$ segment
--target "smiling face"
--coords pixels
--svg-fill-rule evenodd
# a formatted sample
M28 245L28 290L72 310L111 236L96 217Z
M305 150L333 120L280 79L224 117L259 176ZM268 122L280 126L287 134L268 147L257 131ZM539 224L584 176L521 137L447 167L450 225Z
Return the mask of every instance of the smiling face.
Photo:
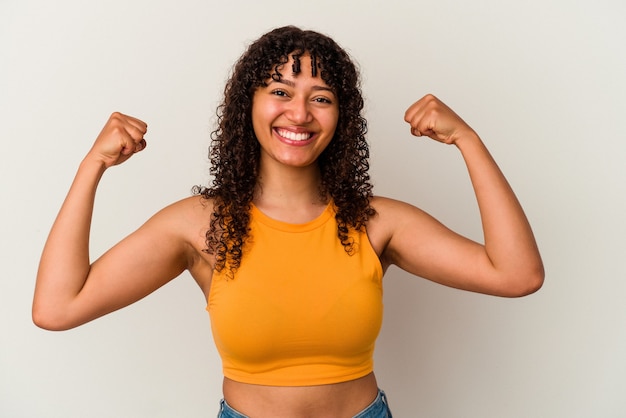
M281 67L282 77L268 80L267 86L258 87L253 96L252 105L252 119L255 135L261 146L261 165L276 164L292 167L308 167L315 163L317 159L333 138L339 115L337 99L333 91L319 76L319 71L313 76L310 56L304 53L296 63L300 70L297 74L291 72L294 62L293 57Z

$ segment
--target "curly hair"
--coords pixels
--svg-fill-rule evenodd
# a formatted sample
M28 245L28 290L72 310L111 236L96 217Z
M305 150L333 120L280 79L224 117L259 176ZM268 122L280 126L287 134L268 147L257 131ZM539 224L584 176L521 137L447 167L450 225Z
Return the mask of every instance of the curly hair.
M213 177L210 187L195 187L195 193L213 201L213 211L206 237L206 252L215 256L215 270L220 271L227 267L233 273L240 266L244 245L249 234L250 209L259 174L260 146L255 136L252 120L252 97L257 88L266 86L270 79L281 79L280 71L291 55L294 59L293 73L299 73L299 56L307 52L312 58L312 77L318 75L334 92L338 100L339 116L334 136L317 161L321 173L320 196L324 199L331 199L335 207L339 239L348 254L353 254L357 249L349 235L351 229L361 230L375 211L371 206L372 188L368 171L369 150L365 137L367 125L362 113L364 103L360 88L360 78L356 67L347 53L331 38L316 32L289 26L270 31L251 44L246 51L234 65L230 79L226 83L223 102L217 107L217 128L211 133L210 160L210 173Z

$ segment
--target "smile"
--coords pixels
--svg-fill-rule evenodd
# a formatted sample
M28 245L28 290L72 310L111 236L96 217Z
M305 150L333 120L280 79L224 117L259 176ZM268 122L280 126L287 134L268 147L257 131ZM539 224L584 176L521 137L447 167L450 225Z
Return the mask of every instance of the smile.
M311 138L313 134L308 132L295 132L285 129L277 128L276 131L278 135L286 139L294 141L305 141Z

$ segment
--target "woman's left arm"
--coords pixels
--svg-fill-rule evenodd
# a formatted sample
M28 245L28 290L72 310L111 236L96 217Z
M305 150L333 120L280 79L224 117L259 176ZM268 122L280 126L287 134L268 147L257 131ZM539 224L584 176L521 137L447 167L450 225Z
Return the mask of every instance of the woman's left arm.
M541 287L544 277L543 264L531 228L522 208L509 184L478 135L454 112L433 95L427 95L411 106L405 114L405 120L410 124L412 134L416 136L427 136L442 143L454 145L460 150L466 164L478 203L484 235L484 244L479 244L454 233L420 210L400 204L383 204L381 209L387 208L394 213L394 219L405 219L394 222L385 252L390 263L396 264L406 270L458 288L496 295L513 297L532 293Z

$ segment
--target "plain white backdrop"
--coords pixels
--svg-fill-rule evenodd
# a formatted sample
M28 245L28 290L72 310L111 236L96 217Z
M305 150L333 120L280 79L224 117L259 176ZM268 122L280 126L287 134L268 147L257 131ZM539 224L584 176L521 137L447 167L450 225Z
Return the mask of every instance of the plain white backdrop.
M480 133L516 191L532 223L546 266L546 283L538 293L522 299L509 300L451 290L391 268L385 278L385 318L375 357L378 378L397 417L483 418L488 417L626 417L626 167L626 4L620 0L436 1L321 0L306 2L163 0L104 0L86 1L0 0L0 270L0 416L8 418L215 417L221 395L221 365L213 345L204 298L187 273L133 306L71 331L56 333L40 330L31 323L30 307L38 259L48 231L80 161L111 112L119 109L149 123L148 150L106 173L98 195L92 235L92 256L96 257L168 203L190 195L191 186L208 181L207 148L223 86L233 62L253 39L272 28L289 23L330 34L351 53L362 69L375 193L410 201L458 231L480 241L480 222L465 168L457 149L411 137L403 119L404 109L427 92L439 96Z

